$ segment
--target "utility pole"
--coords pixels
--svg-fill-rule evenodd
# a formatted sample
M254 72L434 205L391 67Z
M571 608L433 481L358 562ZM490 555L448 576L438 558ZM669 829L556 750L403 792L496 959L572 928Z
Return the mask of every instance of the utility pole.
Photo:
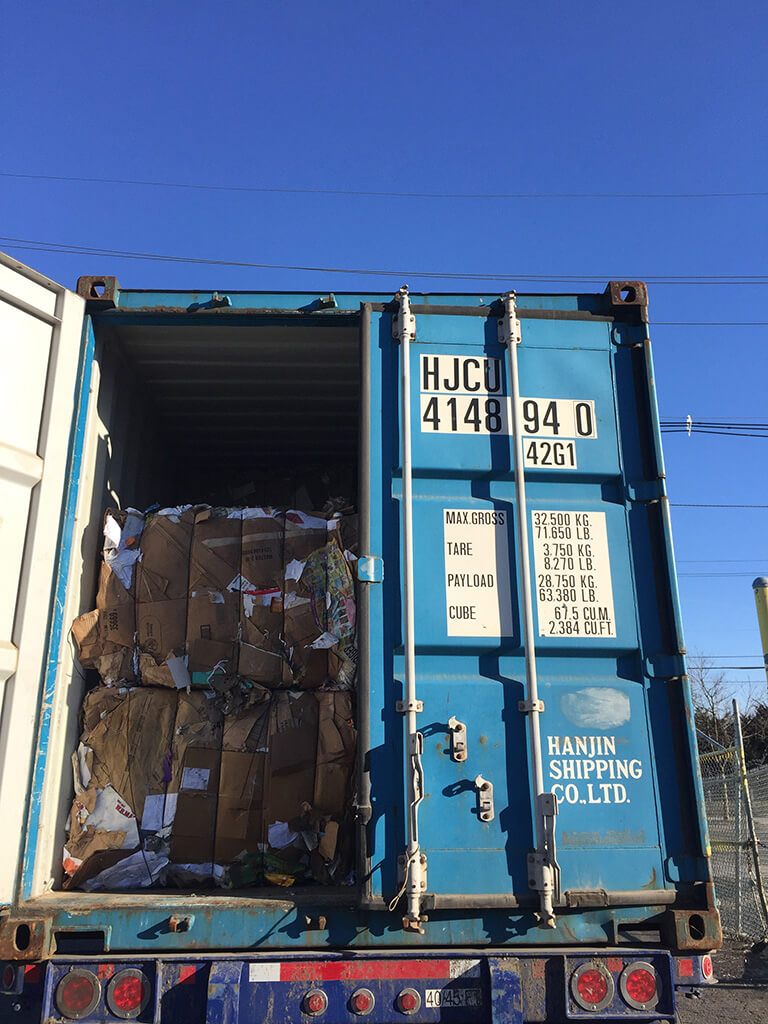
M768 577L762 576L756 578L752 584L755 597L764 663L767 679L768 677Z

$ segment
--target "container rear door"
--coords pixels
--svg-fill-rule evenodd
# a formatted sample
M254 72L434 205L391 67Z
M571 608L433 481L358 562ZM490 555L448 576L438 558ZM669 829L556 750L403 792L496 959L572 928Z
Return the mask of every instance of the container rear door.
M536 648L545 790L557 795L556 848L564 892L614 893L667 887L680 877L681 848L701 858L705 841L699 819L687 818L696 802L684 710L661 676L682 672L681 641L669 598L671 556L659 516L662 469L654 458L653 403L642 329L616 325L607 317L553 312L523 316L519 360ZM527 716L518 706L526 694L515 529L516 508L506 358L498 337L498 311L425 306L414 298L415 340L410 344L417 699L424 702L418 720L423 740L423 797L419 810L419 839L426 861L426 906L483 907L505 896L532 903L525 857L535 848ZM371 715L367 757L372 815L368 841L368 896L389 902L401 888L396 861L404 852L409 763L403 752L403 722L395 703L403 696L402 483L399 428L399 343L393 340L390 311L367 306L367 424L368 554L384 556L383 583L369 585L368 658ZM479 784L492 784L492 818L483 813ZM661 798L656 773L668 774ZM688 841L679 832L684 818L690 828ZM466 737L466 757L456 744Z
M33 756L38 742L38 712L44 663L49 643L53 583L61 540L72 429L78 392L84 302L79 297L0 252L0 349L5 382L0 436L0 564L3 570L0 591L0 701L0 906L12 901L25 829L27 795Z

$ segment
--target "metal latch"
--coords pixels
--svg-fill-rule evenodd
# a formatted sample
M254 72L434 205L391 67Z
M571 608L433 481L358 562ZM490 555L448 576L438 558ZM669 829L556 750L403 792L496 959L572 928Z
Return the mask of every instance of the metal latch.
M467 748L466 725L452 716L448 722L448 727L450 731L450 742L451 748L450 753L451 759L457 762L464 762L467 758Z
M480 773L475 779L475 786L478 792L478 815L480 820L486 822L493 820L495 815L493 797L493 784L484 778Z
M541 920L545 927L555 928L555 919L552 907L553 898L556 903L560 898L560 868L556 860L555 847L555 819L558 812L557 797L552 793L540 793L536 799L535 810L543 824L543 832L540 847L526 857L529 875L529 887L546 897L542 902Z

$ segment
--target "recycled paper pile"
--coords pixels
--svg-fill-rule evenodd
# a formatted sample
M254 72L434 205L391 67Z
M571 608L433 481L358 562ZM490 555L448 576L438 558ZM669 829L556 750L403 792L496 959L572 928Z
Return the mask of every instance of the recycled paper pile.
M67 887L109 890L150 885L213 883L225 886L348 882L352 856L348 813L355 738L352 696L356 661L354 584L349 565L355 560L356 517L329 518L265 508L233 509L184 506L148 514L108 511L105 521L105 542L96 607L72 625L82 666L98 670L102 682L84 699L82 740L73 758L75 794L64 857Z

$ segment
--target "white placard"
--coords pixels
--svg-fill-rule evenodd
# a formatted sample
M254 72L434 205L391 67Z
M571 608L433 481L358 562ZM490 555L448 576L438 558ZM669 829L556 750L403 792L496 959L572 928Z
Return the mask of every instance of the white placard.
M258 982L279 981L281 972L281 963L252 963L249 964L249 982Z
M484 637L512 636L513 626L508 539L509 517L507 510L444 509L444 542L447 631L448 636Z
M554 638L608 638L617 636L614 609L605 512L588 512L532 510L531 517L535 570L534 586L537 600L539 635Z

